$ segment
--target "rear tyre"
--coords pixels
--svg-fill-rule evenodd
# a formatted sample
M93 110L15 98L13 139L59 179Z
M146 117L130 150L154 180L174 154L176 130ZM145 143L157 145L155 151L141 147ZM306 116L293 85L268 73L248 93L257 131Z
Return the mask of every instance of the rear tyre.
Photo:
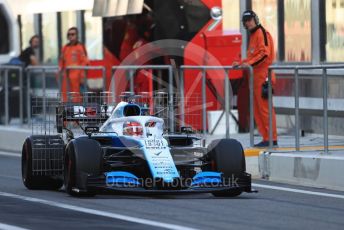
M23 145L22 152L21 164L22 174L22 181L26 188L33 190L41 190L45 189L50 190L57 190L61 188L63 184L63 183L62 179L54 178L48 176L34 175L33 170L33 162L32 158L33 148L32 149L34 137L36 136L29 136L25 141Z
M226 182L233 182L237 176L244 174L246 169L244 152L241 144L237 140L231 139L221 139L212 141L208 148L208 155L210 162L212 166L212 170L224 173L223 174L223 177ZM234 189L222 192L217 192L211 193L217 197L234 197L239 196L242 192L242 190L238 188L232 188Z
M69 195L78 197L83 196L92 196L97 195L95 191L87 186L87 178L89 174L96 175L100 174L101 169L102 155L102 150L99 143L93 139L85 138L73 139L67 146L64 161L64 182L65 190Z

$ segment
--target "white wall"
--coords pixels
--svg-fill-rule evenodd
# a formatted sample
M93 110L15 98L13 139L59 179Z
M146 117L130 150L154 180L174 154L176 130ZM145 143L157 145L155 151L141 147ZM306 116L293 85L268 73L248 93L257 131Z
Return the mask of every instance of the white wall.
M8 0L8 2L11 6L14 13L18 15L19 14L29 14L36 13L65 11L76 10L83 10L92 9L93 7L93 0Z

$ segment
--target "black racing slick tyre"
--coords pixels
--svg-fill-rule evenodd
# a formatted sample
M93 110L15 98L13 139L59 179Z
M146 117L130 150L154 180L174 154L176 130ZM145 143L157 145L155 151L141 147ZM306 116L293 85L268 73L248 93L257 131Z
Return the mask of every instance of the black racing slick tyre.
M33 136L29 136L25 141L22 148L21 168L22 170L22 181L26 188L33 190L41 190L45 189L50 190L57 190L61 188L63 184L63 183L62 179L56 178L50 177L52 176L37 175L33 173L33 145L34 139L37 137Z
M66 148L64 160L64 183L65 189L68 194L72 196L78 197L83 196L92 196L96 195L95 191L87 186L87 179L88 175L99 175L101 170L102 156L102 150L99 143L97 141L84 137L86 138L80 138L70 141Z
M208 155L210 162L212 166L212 170L217 171L223 173L223 177L225 181L233 180L239 175L244 174L246 169L245 158L243 148L241 144L237 140L231 139L220 139L212 141L208 147ZM239 189L233 188L234 189L223 192L214 192L213 195L217 197L233 197L238 196L243 192Z

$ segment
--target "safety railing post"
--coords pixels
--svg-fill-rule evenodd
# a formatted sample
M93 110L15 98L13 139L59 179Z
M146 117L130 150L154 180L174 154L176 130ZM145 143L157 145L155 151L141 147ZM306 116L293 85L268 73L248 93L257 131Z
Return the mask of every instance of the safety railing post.
M8 87L9 89L8 82L8 69L5 69L5 76L4 74L5 80L5 96L4 100L5 106L5 120L4 124L7 125L9 124L9 94Z
M67 66L66 71L66 88L67 86L66 91L67 102L70 102L72 98L71 97L70 92L69 94L70 90L70 70ZM63 82L62 83L63 85Z
M254 105L254 78L253 69L250 65L248 68L249 72L249 89L250 93L249 98L249 102L250 120L250 141L250 147L253 147L254 145Z
M202 123L203 135L206 135L206 69L204 68L202 68L202 86L201 85L202 91Z
M86 69L82 70L84 71L83 78L83 84L82 84L85 91L87 88L87 80L88 70Z
M271 73L272 75L272 71L270 68L268 71L268 101L269 107L268 105L269 113L269 148L271 149L273 146L273 140L272 133L273 129L272 118L273 118L272 113L272 78Z
M324 138L324 151L326 155L328 152L328 107L327 103L328 97L328 87L327 74L327 70L324 66L322 69L323 91L323 120Z
M58 83L59 91L61 95L60 95L62 98L62 91L63 77L63 71L60 69L58 69L57 78L58 76Z
M46 110L47 106L46 99L47 101L46 96L46 70L47 69L43 68L42 79L43 77L42 81L43 95L43 112L44 122L45 120L44 125L44 130L46 133L47 118L47 114Z
M174 107L173 102L174 98L173 91L173 70L171 66L170 65L168 69L169 87L169 96L169 121L170 131L173 132L175 131L174 126Z
M231 103L229 88L229 70L227 69L225 69L224 83L225 101L225 109L226 127L226 139L229 139L230 137L230 125L229 118Z
M19 113L20 123L21 125L25 122L22 121L24 120L23 117L23 88L24 90L23 83L23 75L22 68L20 68L18 69L19 73L19 88L20 86L19 95Z
M111 70L111 74L110 87L112 87L113 95L112 94L113 99L113 103L116 103L116 80L115 75L116 69L112 68Z
M0 68L0 81L1 83L1 79L5 76L2 75L3 70L4 69ZM5 97L3 102L5 103ZM2 103L1 101L0 103ZM0 67L1 67L1 66L0 65ZM5 80L4 79L4 81L5 81ZM5 105L5 104L4 103L4 105Z
M130 88L130 92L134 93L132 92L134 92L134 76L133 78L134 73L133 69L129 69L129 74Z
M107 84L106 75L106 71L105 67L102 68L102 72L103 86L103 92L107 91L106 88Z
M184 69L182 66L180 69L180 112L181 126L185 126L185 110L184 105L185 107L184 96Z
M296 151L300 151L300 127L299 108L299 72L298 67L296 67L294 73L295 89L294 87L295 93L295 141Z
M31 123L31 73L30 69L26 69L27 86L27 115L28 125L32 124Z

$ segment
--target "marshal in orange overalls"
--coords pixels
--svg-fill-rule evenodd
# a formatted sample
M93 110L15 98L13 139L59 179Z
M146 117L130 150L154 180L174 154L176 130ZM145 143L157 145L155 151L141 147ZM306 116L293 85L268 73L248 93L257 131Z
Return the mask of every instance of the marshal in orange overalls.
M61 55L59 62L59 66L63 74L61 93L62 93L62 101L65 102L68 100L67 96L67 92L75 92L75 96L71 97L71 101L76 102L81 102L80 91L80 85L84 78L84 70L69 70L67 75L66 67L73 66L84 66L88 64L88 60L86 50L83 44L79 43L74 44L76 45L68 44L62 48Z
M249 45L247 51L247 59L243 60L242 63L247 63L253 67L254 79L254 115L255 121L257 125L258 130L262 136L264 141L269 141L269 119L268 100L262 98L262 85L266 80L268 76L268 67L273 63L274 57L274 46L272 37L269 32L264 29L260 24L250 33ZM273 137L273 141L277 141L276 120L275 111L273 107L272 111ZM276 81L274 74L272 77L272 85L274 85Z

